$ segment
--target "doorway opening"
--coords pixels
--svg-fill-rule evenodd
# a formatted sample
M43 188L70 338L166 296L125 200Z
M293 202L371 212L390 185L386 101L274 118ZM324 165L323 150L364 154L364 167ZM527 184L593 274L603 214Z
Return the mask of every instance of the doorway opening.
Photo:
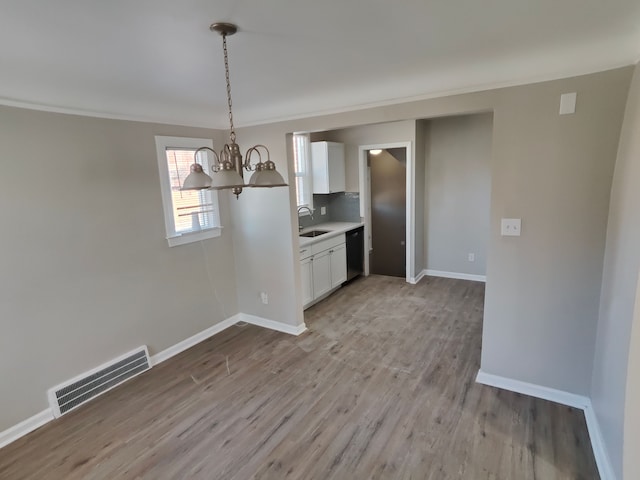
M372 273L402 277L409 281L412 277L413 252L411 212L413 211L412 156L411 142L395 143L359 146L360 170L360 212L365 224L365 275Z
M369 248L370 274L393 276L406 278L406 148L389 148L385 149L368 150L367 161L369 177L370 198L371 230Z

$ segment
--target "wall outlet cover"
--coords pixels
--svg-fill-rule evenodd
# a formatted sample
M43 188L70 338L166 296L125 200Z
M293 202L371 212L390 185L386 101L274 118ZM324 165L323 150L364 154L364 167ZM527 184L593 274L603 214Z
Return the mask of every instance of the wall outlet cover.
M320 209L321 216L322 215L326 215L326 207L324 206L323 205Z
M515 218L503 218L501 221L501 236L521 236L521 219Z
M577 95L576 91L571 93L566 93L561 95L560 100L560 108L559 113L560 115L573 114L575 113Z

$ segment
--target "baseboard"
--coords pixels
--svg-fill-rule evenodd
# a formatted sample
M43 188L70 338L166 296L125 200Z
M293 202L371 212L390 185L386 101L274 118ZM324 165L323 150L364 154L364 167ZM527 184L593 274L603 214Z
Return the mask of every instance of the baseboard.
M0 432L0 448L5 446L49 422L55 418L50 408L47 409L15 425L4 431Z
M462 273L443 271L427 269L422 271L420 275L425 276L423 275L439 277L458 279L475 281L482 282L486 282L486 275L479 275Z
M242 313L240 314L241 321L254 325L289 334L297 336L307 330L306 324L302 323L301 325L295 326L249 314Z
M152 367L180 353L226 329L241 321L241 314L237 314L204 330L168 348L156 354L151 356Z
M591 401L589 403L584 409L584 414L595 459L600 474L601 480L617 480L610 460L597 417L593 408Z
M293 326L253 315L239 313L210 327L150 357L152 367L170 358L240 322L244 322L296 336L306 331L306 325ZM0 433L0 448L5 446L49 422L54 419L53 411L49 408L5 430Z
M593 409L591 401L588 397L504 377L487 373L480 370L475 381L479 383L551 401L583 410L592 448L601 479L602 480L616 480L599 425L597 418Z
M408 282L412 284L417 284L426 274L426 270L422 270L416 277L413 277L409 278Z
M499 388L523 394L577 408L584 409L590 402L588 397L534 384L496 375L490 374L479 370L477 375L476 382L482 384Z

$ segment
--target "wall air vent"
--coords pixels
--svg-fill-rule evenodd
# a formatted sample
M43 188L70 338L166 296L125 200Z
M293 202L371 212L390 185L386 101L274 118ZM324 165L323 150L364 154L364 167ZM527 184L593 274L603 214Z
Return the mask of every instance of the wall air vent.
M141 346L135 350L117 358L108 363L76 377L62 384L50 389L48 393L49 402L53 413L56 418L74 409L92 399L123 383L127 380L151 368L147 346Z

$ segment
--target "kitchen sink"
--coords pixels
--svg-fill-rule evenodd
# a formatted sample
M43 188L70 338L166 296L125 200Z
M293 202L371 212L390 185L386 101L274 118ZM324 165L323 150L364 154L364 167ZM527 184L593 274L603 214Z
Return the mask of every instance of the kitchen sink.
M321 230L313 230L311 231L299 234L299 236L304 237L316 237L324 234L329 233L329 231Z

